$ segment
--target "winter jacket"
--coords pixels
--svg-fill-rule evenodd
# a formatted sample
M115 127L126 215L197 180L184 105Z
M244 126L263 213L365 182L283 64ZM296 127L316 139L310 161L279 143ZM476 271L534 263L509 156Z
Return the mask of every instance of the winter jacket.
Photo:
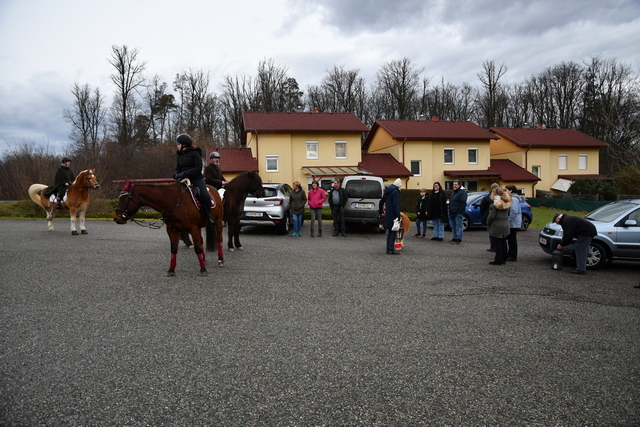
M63 196L67 188L66 184L68 183L70 186L75 180L75 176L69 167L65 165L61 165L58 169L55 176L54 183L54 189L55 193Z
M335 207L343 207L345 206L347 202L348 196L345 189L342 187L337 188L339 189L332 188L327 196L328 200L329 200L329 204L332 208ZM336 190L340 196L340 201L339 205L335 205L333 201L333 194Z
M492 199L491 192L490 192L484 196L481 200L480 205L480 211L482 215L482 225L486 225L487 218L489 213L490 207L493 201Z
M572 215L568 215L564 214L560 219L559 223L562 227L564 235L560 244L563 246L569 245L572 241L572 239L581 236L597 236L597 230L594 224L584 218Z
M204 171L204 175L205 183L214 187L219 190L222 186L222 182L227 181L222 174L220 167L214 163L210 162L207 166Z
M203 179L202 170L202 150L198 147L188 147L183 150L177 151L177 163L175 171L175 174L184 173L185 177L190 179L192 181L200 179Z
M292 214L303 214L304 212L305 205L307 201L307 197L305 191L301 188L297 191L293 189L290 193L290 210Z
M391 184L384 191L383 196L379 203L379 210L382 210L386 203L385 220L385 227L387 230L391 230L393 226L393 223L396 218L400 218L400 193L399 189L395 185Z
M318 187L315 191L313 188L308 192L308 204L311 209L315 209L322 208L327 196L324 190Z
M416 208L417 218L426 220L427 219L427 215L428 207L429 200L427 195L423 196L425 197L419 197L416 204Z
M512 203L509 214L509 218L510 228L516 229L520 229L522 224L522 219L521 200L519 195L512 193L511 195Z
M437 193L432 190L428 196L429 197L428 208L428 214L427 216L429 220L437 219L438 218L445 222L447 221L448 212L447 211L447 193L442 189Z
M449 201L449 216L454 216L458 214L464 214L466 209L467 195L466 191L460 187L458 190L454 190Z
M487 218L487 223L489 234L496 238L505 238L510 234L509 215L509 209L511 206L511 202L506 202L498 197L494 201L489 210L489 214Z

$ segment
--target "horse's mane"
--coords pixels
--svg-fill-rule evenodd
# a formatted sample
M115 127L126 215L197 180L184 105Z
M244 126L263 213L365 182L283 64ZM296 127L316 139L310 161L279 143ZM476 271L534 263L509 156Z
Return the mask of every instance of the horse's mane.
M229 189L233 190L235 189L244 188L248 186L251 180L256 178L252 176L258 173L255 171L247 171L240 174L234 178L225 185L225 189Z
M76 184L77 180L82 176L90 171L91 170L83 170L77 175L72 185Z

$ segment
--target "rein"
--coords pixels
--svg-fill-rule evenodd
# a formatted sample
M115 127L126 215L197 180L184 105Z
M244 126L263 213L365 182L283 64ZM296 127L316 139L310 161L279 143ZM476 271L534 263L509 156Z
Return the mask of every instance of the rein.
M182 199L182 195L188 190L188 186L179 186L181 193L178 198L177 204L173 210L168 216L164 216L164 213L168 208L163 209L160 213L163 217L161 219L162 223L158 226L155 222L143 223L129 215L128 207L130 202L134 202L138 206L138 210L143 206L133 200L133 186L130 192L125 191L121 191L119 198L120 199L124 196L128 196L124 209L116 208L116 212L122 212L121 217L126 220L128 220L138 225L152 229L160 229L173 216L179 207ZM166 225L170 227L170 224Z

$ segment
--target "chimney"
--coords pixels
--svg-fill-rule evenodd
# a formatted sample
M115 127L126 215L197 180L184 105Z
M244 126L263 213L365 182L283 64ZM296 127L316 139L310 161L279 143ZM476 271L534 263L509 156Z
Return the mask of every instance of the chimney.
M538 124L537 127L537 129L544 129L544 126L542 124Z
M314 113L318 113L318 110L317 109L313 109L309 112Z
M438 117L436 116L432 116L431 120L435 122L439 121L438 120Z

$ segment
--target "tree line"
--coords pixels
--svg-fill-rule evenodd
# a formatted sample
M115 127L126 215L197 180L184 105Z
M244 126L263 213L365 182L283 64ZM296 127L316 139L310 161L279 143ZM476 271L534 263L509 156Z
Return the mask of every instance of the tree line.
M97 168L101 181L125 178L151 178L172 176L174 140L179 133L190 133L199 145L207 148L239 146L242 132L242 115L244 111L277 112L311 111L326 112L352 112L369 128L378 119L411 120L436 116L440 120L471 121L486 129L493 127L534 127L540 125L550 128L575 129L609 144L601 153L601 173L617 177L621 193L640 194L640 146L638 142L640 127L640 82L637 70L616 60L594 56L583 62L562 62L516 83L507 81L508 66L491 60L483 61L476 86L465 82L460 85L426 76L424 67L419 67L408 58L386 62L375 74L375 81L369 85L357 70L334 64L317 85L310 85L303 91L284 65L276 65L272 58L259 61L256 76L232 74L224 75L215 92L208 71L190 68L176 74L170 88L160 75L147 76L147 66L138 49L113 45L108 61L112 67L112 104L108 105L103 90L76 82L72 85L73 103L61 113L70 126L69 145L66 154L75 158L74 166ZM49 182L59 163L58 157L39 147L24 143L5 154L0 172L0 197L7 199L24 199L24 194L9 183L17 174L38 176L27 178ZM29 172L35 161L48 164L42 171Z

